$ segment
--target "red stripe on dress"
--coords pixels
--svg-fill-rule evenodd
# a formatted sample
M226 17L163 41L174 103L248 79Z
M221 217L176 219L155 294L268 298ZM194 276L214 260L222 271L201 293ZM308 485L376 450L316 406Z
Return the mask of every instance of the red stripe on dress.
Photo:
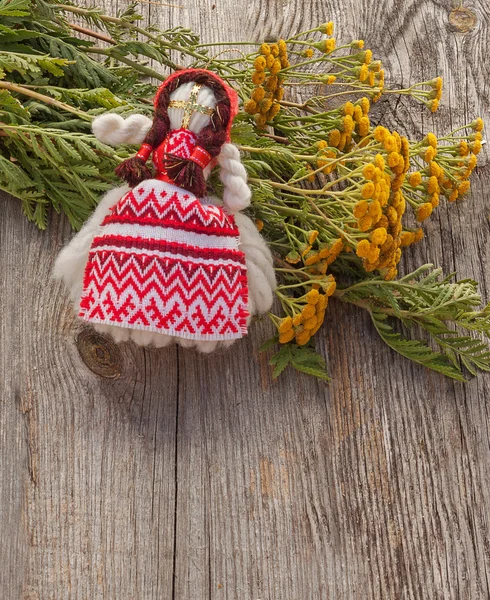
M129 252L133 249L150 250L154 250L187 256L194 258L209 258L217 260L232 260L245 265L245 256L243 252L239 250L235 250L216 248L197 248L193 246L165 240L135 238L128 236L120 236L104 235L95 238L91 246L91 250L106 246L112 246L120 248Z
M145 225L166 228L177 229L211 236L224 237L238 237L239 233L238 228L230 224L230 227L219 227L214 224L211 226L179 221L171 221L164 218L159 219L150 217L140 217L132 215L108 215L104 220L102 225L117 224Z

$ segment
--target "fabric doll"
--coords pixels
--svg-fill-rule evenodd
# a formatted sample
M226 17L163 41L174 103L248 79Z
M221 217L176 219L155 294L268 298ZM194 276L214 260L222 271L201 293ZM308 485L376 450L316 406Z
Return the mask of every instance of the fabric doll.
M220 346L227 346L245 335L251 316L266 312L271 307L275 280L270 251L251 220L239 212L250 204L250 192L238 149L229 142L232 122L238 110L237 94L217 76L209 71L189 69L174 73L157 90L153 123L144 115L133 115L127 119L109 113L96 118L92 128L97 138L112 145L143 142L136 156L123 162L115 172L129 184L109 191L81 230L60 253L55 263L54 276L65 282L81 319L90 323L99 331L109 333L117 341L132 340L141 345L165 346L173 341L209 352ZM218 164L224 189L222 202L207 196L206 179L214 164ZM154 172L146 165L152 154Z

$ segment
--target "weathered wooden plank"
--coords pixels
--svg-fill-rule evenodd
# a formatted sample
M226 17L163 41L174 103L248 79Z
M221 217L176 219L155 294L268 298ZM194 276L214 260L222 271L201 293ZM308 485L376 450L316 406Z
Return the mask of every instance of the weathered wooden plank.
M4 216L0 223L2 376L0 514L7 541L0 551L0 583L8 598L51 599L249 599L253 600L483 598L489 597L489 431L489 377L480 377L463 387L398 358L378 340L365 314L331 303L323 343L333 381L330 387L291 373L272 383L266 357L257 355L256 348L271 330L266 322L258 324L249 339L217 357L205 357L181 350L152 351L124 345L118 348L77 325L60 287L47 281L54 256L70 234L63 220L54 219L46 234L25 223L15 199L3 200ZM451 2L383 0L375 5L367 0L251 2L239 8L229 0L206 2L186 0L184 9L144 6L148 20L166 25L190 25L206 40L261 39L267 35L283 35L333 18L340 41L362 36L386 64L388 78L395 84L443 73L447 87L440 114L433 116L406 100L381 102L376 114L414 135L433 128L440 132L482 114L488 119L490 67L485 61L489 38L490 10L483 0L467 5L477 17L474 28L462 33ZM441 208L427 228L429 238L406 257L405 270L428 260L482 281L482 293L490 299L487 208L490 169L484 156L474 178L474 194L464 203Z

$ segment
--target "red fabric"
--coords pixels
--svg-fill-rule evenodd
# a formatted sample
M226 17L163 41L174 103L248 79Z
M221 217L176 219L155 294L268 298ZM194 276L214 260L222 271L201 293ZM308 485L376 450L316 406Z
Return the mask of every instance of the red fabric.
M153 149L151 145L149 144L143 143L140 148L137 154L136 153L136 157L141 159L146 162L151 154L151 153Z
M205 149L200 146L196 146L192 152L189 159L199 165L203 170L208 166L212 159L212 157Z

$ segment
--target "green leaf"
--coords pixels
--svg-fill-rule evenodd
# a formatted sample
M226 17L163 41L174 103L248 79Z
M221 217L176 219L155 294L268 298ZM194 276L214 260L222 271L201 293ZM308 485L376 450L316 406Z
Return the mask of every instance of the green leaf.
M311 345L299 346L293 343L282 345L279 351L271 357L270 364L274 366L273 373L273 377L277 378L287 366L291 366L297 370L304 373L326 381L330 381L326 368L326 364L324 358L316 352Z

